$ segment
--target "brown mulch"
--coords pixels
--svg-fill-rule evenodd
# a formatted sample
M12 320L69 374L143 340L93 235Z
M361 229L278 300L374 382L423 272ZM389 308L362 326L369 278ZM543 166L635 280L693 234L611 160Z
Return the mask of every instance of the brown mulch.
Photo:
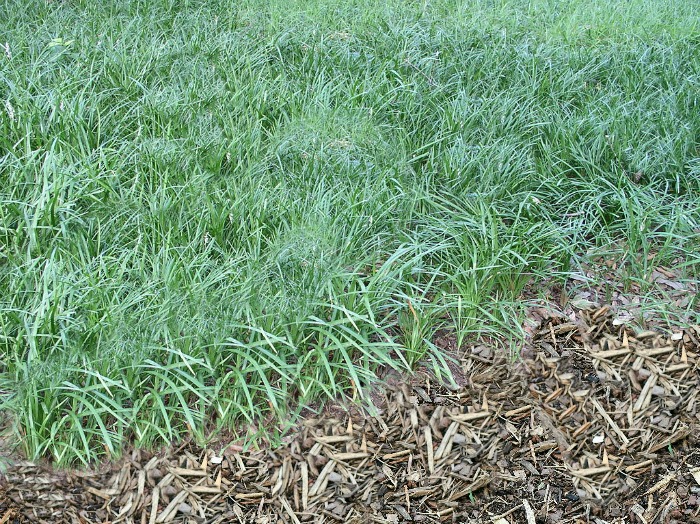
M306 419L284 446L274 449L245 452L233 445L224 450L202 450L190 445L155 455L138 450L106 472L58 472L27 462L16 462L0 482L0 524L19 522L119 523L218 522L292 523L311 522L439 522L544 523L548 522L643 523L700 522L700 398L700 326L666 334L656 331L637 331L618 323L608 306L564 315L541 312L520 358L511 358L485 344L472 346L462 360L460 387L454 391L424 379L389 387L374 417L353 410L334 418Z

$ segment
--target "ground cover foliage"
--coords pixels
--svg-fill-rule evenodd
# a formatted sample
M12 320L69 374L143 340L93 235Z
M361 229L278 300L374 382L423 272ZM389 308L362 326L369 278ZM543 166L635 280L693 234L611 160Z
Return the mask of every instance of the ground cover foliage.
M382 2L369 0L293 2L153 1L11 1L0 6L0 100L0 387L3 408L24 454L67 464L116 456L125 442L148 447L190 435L202 443L217 428L245 427L254 430L317 398L345 394L361 398L378 365L405 371L424 358L440 373L447 363L430 339L437 328L453 328L460 342L475 333L518 329L519 295L525 283L545 277L565 280L593 251L618 256L626 283L644 288L656 265L674 266L684 279L697 280L700 171L698 15L692 4L663 0L614 4L590 0ZM693 297L683 304L688 315L698 307Z

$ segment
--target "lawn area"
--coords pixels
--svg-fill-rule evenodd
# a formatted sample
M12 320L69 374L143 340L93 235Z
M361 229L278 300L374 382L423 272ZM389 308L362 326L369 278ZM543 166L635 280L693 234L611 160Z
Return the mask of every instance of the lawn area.
M227 2L222 0L8 0L0 8L0 404L21 451L30 458L47 457L60 464L88 463L116 456L127 442L151 448L190 435L202 443L217 429L266 432L264 422L283 420L313 400L344 395L360 399L379 365L406 371L420 361L443 374L448 363L432 341L436 329L451 329L459 342L490 332L519 336L525 285L545 281L563 282L599 254L618 260L622 282L652 294L649 276L656 265L672 267L693 282L700 274L700 11L696 2L676 0L421 0L280 0ZM649 306L690 318L700 305L695 297L674 313L655 294Z

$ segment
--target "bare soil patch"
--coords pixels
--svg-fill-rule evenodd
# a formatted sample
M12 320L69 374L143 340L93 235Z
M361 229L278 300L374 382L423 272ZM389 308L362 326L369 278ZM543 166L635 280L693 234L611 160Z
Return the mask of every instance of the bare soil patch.
M448 389L425 378L388 384L374 416L351 410L317 418L306 418L280 448L245 452L234 445L222 451L199 449L190 444L155 455L139 450L107 470L88 472L58 472L30 462L16 462L5 472L0 485L0 523L27 522L113 523L324 522L441 522L544 523L548 522L643 523L700 522L700 398L700 327L674 331L636 331L618 323L608 306L562 314L539 310L520 358L513 359L485 344L471 347L463 357L458 390ZM449 337L443 336L440 344L450 345Z

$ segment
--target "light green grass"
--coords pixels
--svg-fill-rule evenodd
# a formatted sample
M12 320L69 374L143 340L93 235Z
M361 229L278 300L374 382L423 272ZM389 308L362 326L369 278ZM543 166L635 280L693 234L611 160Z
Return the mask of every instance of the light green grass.
M280 418L311 399L362 392L380 364L406 370L422 359L444 371L444 357L430 341L436 328L453 327L460 342L476 332L517 328L517 297L527 282L574 270L591 248L611 249L626 260L626 278L638 279L650 268L641 253L656 252L655 265L680 259L685 279L698 279L700 219L700 38L697 2L666 0L471 1L273 0L266 2L136 0L77 1L9 0L0 6L0 89L0 393L22 449L29 457L46 456L65 464L116 456L125 442L154 446L191 434L203 442L215 428L241 428Z

